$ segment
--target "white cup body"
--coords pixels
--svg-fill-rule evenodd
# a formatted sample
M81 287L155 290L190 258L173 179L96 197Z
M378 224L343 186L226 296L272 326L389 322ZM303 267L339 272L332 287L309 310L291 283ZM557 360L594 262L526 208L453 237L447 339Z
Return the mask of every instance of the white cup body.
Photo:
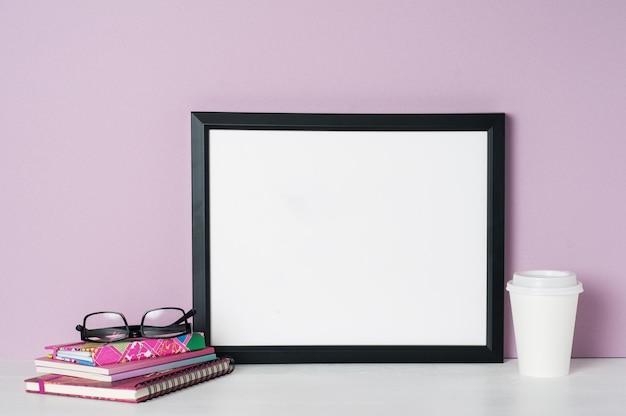
M577 307L579 294L582 290L582 284L577 283L573 286L548 288L515 286L515 279L506 286L510 296L519 368L520 373L528 376L539 377L561 377L569 374L572 347ZM553 273L548 271L526 272L527 273Z

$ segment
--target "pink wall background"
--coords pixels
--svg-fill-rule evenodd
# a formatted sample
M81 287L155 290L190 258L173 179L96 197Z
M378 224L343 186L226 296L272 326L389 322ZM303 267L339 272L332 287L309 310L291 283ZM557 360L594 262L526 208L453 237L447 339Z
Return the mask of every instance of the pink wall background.
M506 112L508 143L507 216L507 281L515 270L534 268L570 269L577 272L586 289L580 300L574 356L626 356L625 162L626 58L626 3L618 1L372 1L124 1L92 2L61 0L53 2L0 0L0 307L1 358L32 358L42 355L44 345L78 339L74 326L91 310L123 310L130 320L139 320L142 310L161 305L191 306L190 111L379 112ZM515 356L510 313L506 310L506 355Z

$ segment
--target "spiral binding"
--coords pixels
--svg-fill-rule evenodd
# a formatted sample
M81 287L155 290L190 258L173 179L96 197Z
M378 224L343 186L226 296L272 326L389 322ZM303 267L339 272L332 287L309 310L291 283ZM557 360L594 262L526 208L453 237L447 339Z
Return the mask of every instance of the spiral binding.
M235 362L233 358L229 357L223 357L212 361L200 364L171 373L166 374L160 377L144 382L138 384L136 388L148 388L148 395L142 400L147 400L173 392L232 372L235 367Z

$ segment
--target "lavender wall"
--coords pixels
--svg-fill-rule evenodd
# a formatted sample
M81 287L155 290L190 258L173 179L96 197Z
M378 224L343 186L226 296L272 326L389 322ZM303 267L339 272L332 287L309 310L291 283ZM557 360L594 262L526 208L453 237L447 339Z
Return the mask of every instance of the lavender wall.
M508 113L507 280L515 269L558 268L575 270L587 289L581 298L574 351L575 356L626 356L626 271L625 162L626 56L624 52L626 3L618 1L362 1L107 1L0 1L0 277L2 284L0 295L2 346L0 357L33 358L44 353L43 345L77 339L73 328L85 313L97 310L119 310L135 321L144 309L164 305L191 306L190 111L381 112L504 112ZM506 355L515 355L508 306L506 313Z

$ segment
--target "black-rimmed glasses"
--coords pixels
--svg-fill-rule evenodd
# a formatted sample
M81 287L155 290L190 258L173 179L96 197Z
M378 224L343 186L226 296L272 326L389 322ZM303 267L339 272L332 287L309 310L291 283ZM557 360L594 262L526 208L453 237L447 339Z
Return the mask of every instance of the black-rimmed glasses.
M191 333L192 328L187 320L196 314L196 310L192 309L186 313L181 308L165 307L147 311L143 316L140 325L133 325L129 326L124 315L117 312L98 312L89 314L84 317L83 324L76 326L76 330L80 332L82 341L111 342L132 338L169 338Z

